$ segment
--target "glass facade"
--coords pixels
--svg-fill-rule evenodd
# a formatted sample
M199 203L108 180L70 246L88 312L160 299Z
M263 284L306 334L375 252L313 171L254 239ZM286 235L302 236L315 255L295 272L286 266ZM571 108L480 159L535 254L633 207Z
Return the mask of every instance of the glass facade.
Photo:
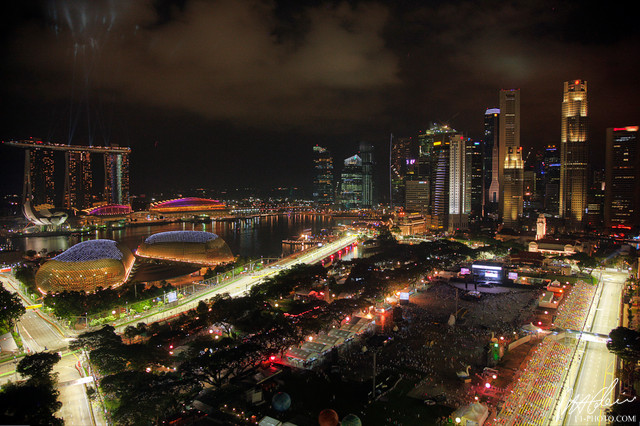
M609 227L620 225L629 226L635 226L640 225L640 184L640 152L638 145L638 126L629 126L622 128L607 128L606 150L605 187L605 225Z
M316 203L321 206L329 206L333 204L334 200L334 195L333 180L334 176L333 169L333 160L329 151L329 150L323 147L317 145L313 147L314 157L314 167L315 171L313 185L313 198Z
M363 185L362 160L357 154L344 160L344 165L341 177L341 203L343 208L347 209L356 209L362 207Z

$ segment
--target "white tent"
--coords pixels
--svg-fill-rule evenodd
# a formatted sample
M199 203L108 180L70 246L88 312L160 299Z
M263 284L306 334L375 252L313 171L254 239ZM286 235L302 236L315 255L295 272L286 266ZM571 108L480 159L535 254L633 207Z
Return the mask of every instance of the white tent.
M464 426L482 426L489 415L489 410L485 405L478 403L474 403L469 405L461 407L452 413L451 417L456 425L457 424Z
M530 323L520 328L523 330L523 331L532 333L533 332L539 332L540 330L541 329L535 326L531 323Z
M260 426L278 426L282 425L282 422L274 418L267 416L264 417L264 418L260 420L259 425Z

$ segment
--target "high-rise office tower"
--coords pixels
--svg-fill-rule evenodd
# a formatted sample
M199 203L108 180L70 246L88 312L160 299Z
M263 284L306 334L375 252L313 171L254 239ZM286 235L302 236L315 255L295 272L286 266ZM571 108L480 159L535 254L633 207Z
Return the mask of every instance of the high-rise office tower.
M346 209L356 209L362 207L363 193L363 161L357 154L344 160L344 165L341 176L341 186L340 195L342 207Z
M432 152L436 142L443 142L448 141L448 137L458 132L447 125L440 125L436 123L433 123L429 129L423 131L419 131L417 138L418 168L417 175L420 179L429 178L431 174L432 158L433 160Z
M429 182L425 180L406 180L406 196L405 207L406 211L424 213L428 211L429 199L430 199L429 194L430 189Z
M605 186L606 176L604 168L592 170L592 171L587 198L587 205L584 222L586 227L590 229L601 228L604 223L605 197Z
M620 225L633 226L640 225L640 150L638 138L638 126L629 126L618 128L608 128L606 132L605 203L604 218L606 227Z
M559 199L560 177L560 154L556 145L547 145L544 150L542 162L541 173L543 174L542 183L544 187L544 198L543 207L545 212L555 216L559 215Z
M470 216L475 218L482 217L483 213L484 188L483 161L483 147L481 142L468 140L467 143L467 155L469 159L470 167L471 186L470 199Z
M502 220L505 227L514 228L518 227L518 220L522 216L523 208L524 165L522 158L522 147L514 148L509 147L507 151L503 172L504 175L502 187L503 189L501 203L503 207L503 215Z
M32 196L31 202L35 206L46 204L53 206L55 205L55 192L54 159L54 153L52 150L40 149L29 149L26 154L29 158L31 192Z
M329 150L323 147L317 145L313 147L314 159L314 167L315 171L313 185L313 198L316 204L320 206L329 206L333 204L333 160Z
M527 209L536 209L537 176L536 171L533 167L528 167L525 163L525 168L523 172L523 211Z
M104 153L105 180L104 199L108 204L129 204L129 161L128 154L114 153Z
M449 208L450 199L449 194L450 189L449 185L450 169L450 142L447 136L445 140L433 142L431 154L431 176L430 181L431 185L430 192L430 208L432 216L432 227L438 230L444 231L448 230Z
M485 111L484 122L483 153L483 215L497 212L498 208L499 194L499 130L500 110L497 108L490 108Z
M81 210L90 207L91 203L93 184L91 162L91 154L86 151L74 151L70 150L65 152L65 185L64 204L67 209L76 209Z
M560 215L568 221L571 228L581 228L587 202L588 177L587 166L588 157L587 146L588 137L587 132L587 82L582 80L564 82L561 124L560 157L560 194L559 205Z
M390 194L392 206L401 207L405 206L405 198L406 186L405 181L411 179L414 175L414 170L417 169L417 152L415 145L415 139L403 137L405 138L392 138L390 152Z
M359 149L362 162L362 202L361 206L365 208L372 208L374 204L374 193L373 170L374 159L373 152L374 147L370 143L364 142L360 142Z
M500 90L499 155L499 187L502 197L499 198L499 215L506 227L516 227L518 219L522 214L523 200L523 169L522 150L520 144L520 90L516 89Z
M434 229L447 230L449 207L449 150L450 138L458 132L446 125L439 125L434 123L430 128L424 131L420 131L417 137L418 145L418 163L417 172L414 178L421 181L427 181L429 186L429 196L427 214L431 215L432 219L431 224Z
M465 139L462 135L455 135L450 137L449 145L448 190L449 197L448 210L448 217L447 230L452 231L468 228L468 223L469 215L471 211L472 191L473 175L472 171L473 155L473 142Z

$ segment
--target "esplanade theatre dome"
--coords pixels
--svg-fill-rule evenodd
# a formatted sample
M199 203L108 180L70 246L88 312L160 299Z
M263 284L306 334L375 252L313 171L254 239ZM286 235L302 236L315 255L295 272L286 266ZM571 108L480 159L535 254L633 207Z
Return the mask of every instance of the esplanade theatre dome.
M212 265L234 261L234 257L228 245L223 239L212 233L201 231L170 231L152 235L146 239L144 243L139 246L136 255L144 257L207 265Z
M110 240L99 239L78 243L42 265L36 274L36 286L43 292L82 291L93 292L99 287L105 288L119 286L127 280L135 259L130 250L125 246Z

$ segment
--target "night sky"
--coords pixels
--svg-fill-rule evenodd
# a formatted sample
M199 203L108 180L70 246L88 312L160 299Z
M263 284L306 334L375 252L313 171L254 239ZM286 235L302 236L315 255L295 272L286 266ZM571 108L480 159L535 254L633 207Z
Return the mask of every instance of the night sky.
M521 88L522 144L526 150L559 141L562 82L580 78L588 81L591 151L594 165L602 166L605 128L640 124L639 88L640 36L636 16L619 3L614 6L581 1L304 1L198 0L166 1L121 0L4 1L0 7L0 140L34 137L81 145L117 144L132 147L131 177L132 193L198 188L298 186L310 192L312 173L312 145L326 145L334 154L337 163L356 152L359 140L374 143L380 177L386 175L389 135L410 136L434 122L445 122L472 138L481 138L484 109L497 106L500 88ZM21 189L22 152L0 146L0 190L17 192ZM380 178L379 188L388 184Z

